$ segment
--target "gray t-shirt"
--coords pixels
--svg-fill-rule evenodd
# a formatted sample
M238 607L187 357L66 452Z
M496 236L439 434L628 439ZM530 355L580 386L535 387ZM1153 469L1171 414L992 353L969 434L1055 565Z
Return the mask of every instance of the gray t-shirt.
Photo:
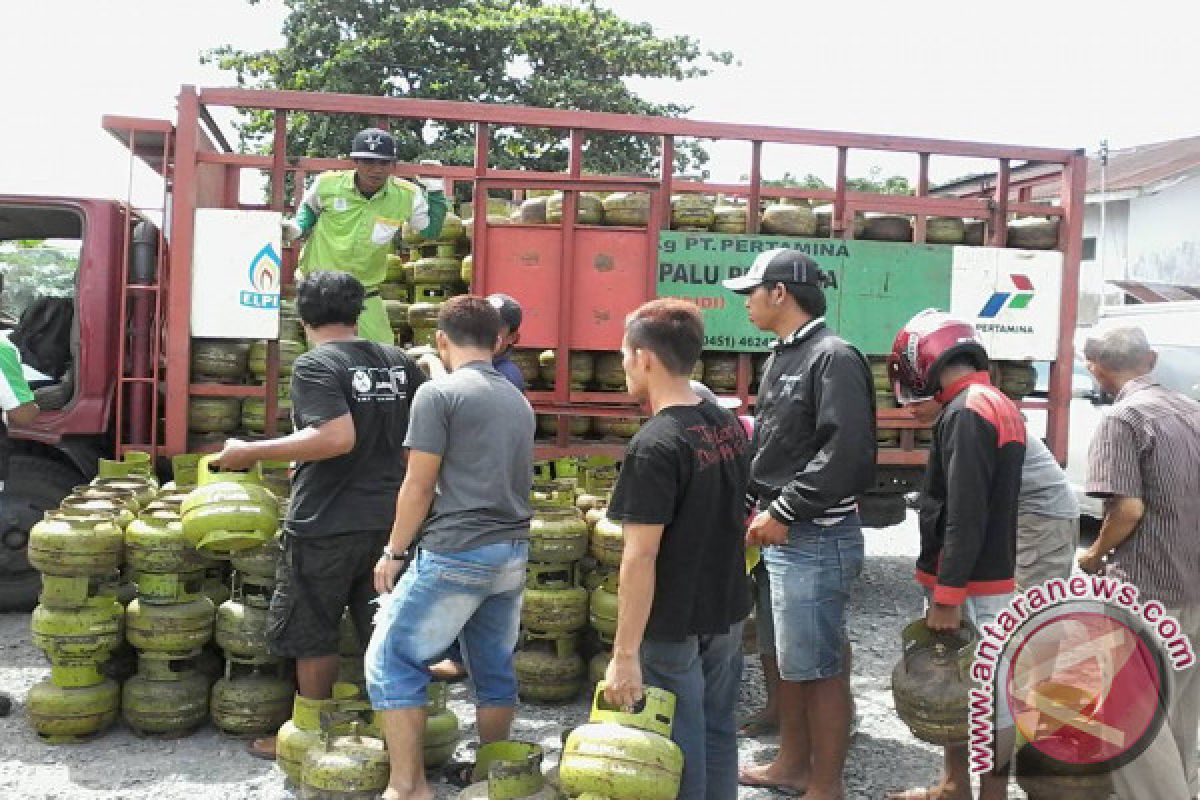
M1079 514L1078 504L1065 473L1041 439L1034 435L1027 435L1018 506L1018 514L1036 514L1047 517L1063 519L1076 518Z
M405 447L443 457L432 507L418 535L419 546L434 552L459 552L506 540L528 538L532 513L530 496L532 479L535 417L525 397L489 363L472 362L445 376L422 384L413 397Z

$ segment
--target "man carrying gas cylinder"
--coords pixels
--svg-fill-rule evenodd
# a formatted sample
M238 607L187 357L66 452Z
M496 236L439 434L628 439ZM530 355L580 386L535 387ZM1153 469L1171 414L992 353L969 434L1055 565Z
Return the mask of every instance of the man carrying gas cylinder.
M933 438L920 505L920 548L916 576L927 597L926 626L934 632L954 632L966 622L978 631L994 623L1013 598L1018 504L1025 451L1026 426L1017 406L988 380L988 356L973 325L931 308L913 317L897 335L887 365L897 399L920 422L933 425ZM936 786L891 793L888 800L969 800L972 796L967 744L945 747L943 780ZM981 776L980 800L1003 800L1007 795L1009 753L997 745L994 771ZM1002 711L994 724L995 742L1010 740L1012 723Z
M393 252L393 240L405 223L429 240L439 236L448 207L441 178L420 179L421 186L390 175L396 160L396 143L390 132L370 127L355 134L350 155L356 167L352 170L322 172L306 194L294 221L284 222L284 242L305 238L298 269L304 274L329 270L345 271L356 277L367 288L366 301L358 322L359 337L385 344L394 344L394 338L378 288L386 276L387 256ZM421 162L434 166L438 162Z
M643 305L628 317L621 352L629 392L654 413L629 444L607 514L622 525L624 544L619 576L618 621L605 689L608 701L619 707L634 707L643 697L643 683L670 691L676 699L672 736L684 756L680 800L731 800L737 796L737 747L734 715L741 670L741 629L751 605L745 566L742 499L747 481L749 445L741 424L729 411L701 396L688 383L704 342L703 322L695 306L678 299L660 299Z

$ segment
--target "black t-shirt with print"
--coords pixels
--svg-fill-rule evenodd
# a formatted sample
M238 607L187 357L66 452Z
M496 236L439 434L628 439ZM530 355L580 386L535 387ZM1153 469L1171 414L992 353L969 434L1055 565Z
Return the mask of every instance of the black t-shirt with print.
M707 401L694 406L668 406L646 422L629 444L608 509L609 518L626 523L661 524L665 526L656 563L656 590L644 638L651 640L678 641L692 635L722 634L749 614L751 602L744 564L745 494L749 467L749 446L741 423L729 412Z
M291 503L284 527L296 536L314 537L353 532L390 530L394 517L396 496L405 474L403 445L408 425L410 405L415 390L425 379L420 369L398 348L359 339L325 343L296 358L290 387L295 429L316 426L350 413L355 427L355 446L349 453L325 460L299 463L294 476Z

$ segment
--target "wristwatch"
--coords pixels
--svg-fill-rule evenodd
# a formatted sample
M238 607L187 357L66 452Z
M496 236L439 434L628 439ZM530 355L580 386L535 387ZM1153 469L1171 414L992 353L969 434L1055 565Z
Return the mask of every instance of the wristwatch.
M404 552L398 554L393 552L390 547L384 546L382 553L383 558L394 561L402 561L406 559L406 553Z

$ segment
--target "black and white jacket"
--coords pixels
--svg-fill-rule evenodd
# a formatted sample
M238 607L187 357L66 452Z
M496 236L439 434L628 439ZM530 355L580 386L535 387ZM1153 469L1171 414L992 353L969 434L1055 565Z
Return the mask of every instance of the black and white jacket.
M856 510L857 496L874 484L877 449L874 386L869 364L861 352L826 328L823 318L817 318L777 343L767 364L757 398L749 499L784 525L804 520L830 525Z

